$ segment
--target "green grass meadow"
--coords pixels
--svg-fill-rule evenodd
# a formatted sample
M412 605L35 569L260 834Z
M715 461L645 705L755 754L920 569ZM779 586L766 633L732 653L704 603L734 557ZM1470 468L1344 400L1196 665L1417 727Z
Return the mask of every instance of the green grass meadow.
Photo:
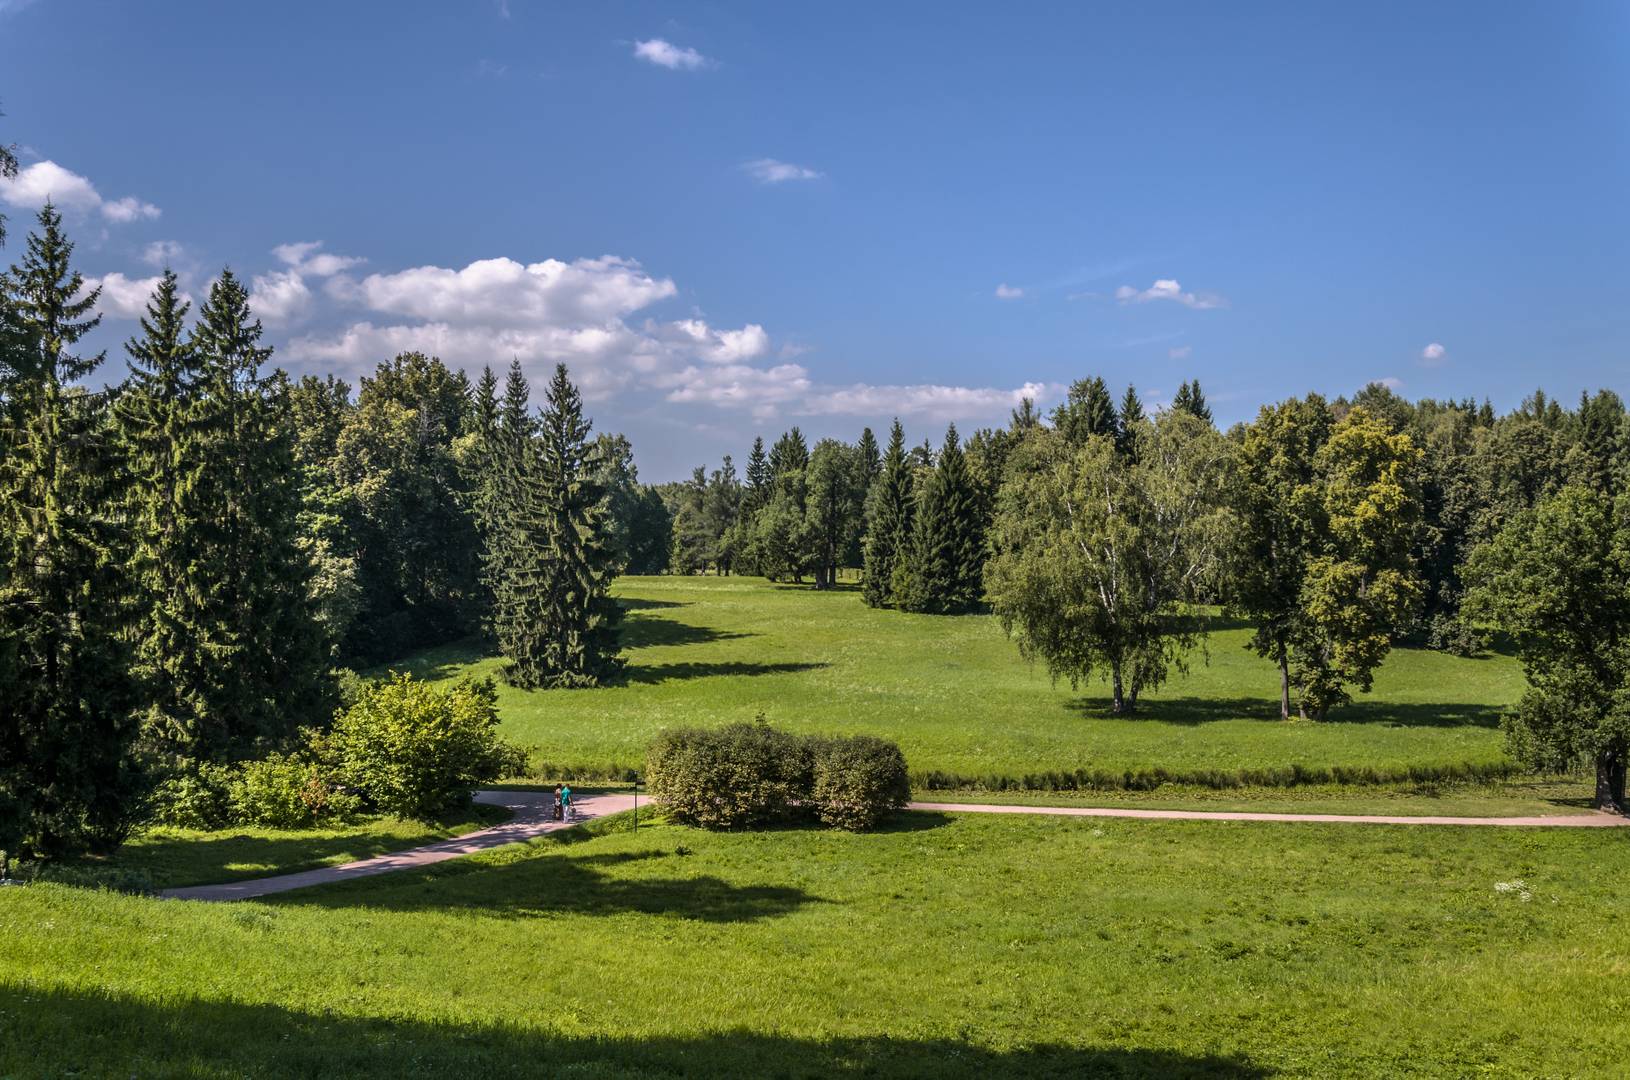
M1623 1016L1630 1005L1630 939L1622 890L1630 849L1617 830L1519 830L1083 820L912 813L881 834L851 835L806 829L724 835L609 818L576 837L560 836L419 870L231 905L163 901L46 884L0 890L0 1076L238 1077L243 1076L899 1077L1076 1076L1241 1077L1618 1075L1626 1063Z
M629 667L625 684L594 691L499 691L506 735L537 747L543 760L566 768L640 767L648 741L664 726L705 725L764 717L797 732L871 733L898 740L914 773L938 770L962 776L1019 776L1046 770L1225 770L1333 766L1390 768L1505 761L1497 717L1524 687L1519 665L1507 655L1465 659L1425 650L1396 649L1378 674L1374 690L1323 723L1280 721L1277 671L1244 647L1249 628L1222 621L1187 676L1177 675L1128 719L1109 715L1104 687L1052 684L1044 669L1024 662L993 616L939 617L870 609L853 587L827 592L739 577L621 578L615 590L628 609L625 637ZM431 650L393 666L437 679L497 673L500 662L463 645Z

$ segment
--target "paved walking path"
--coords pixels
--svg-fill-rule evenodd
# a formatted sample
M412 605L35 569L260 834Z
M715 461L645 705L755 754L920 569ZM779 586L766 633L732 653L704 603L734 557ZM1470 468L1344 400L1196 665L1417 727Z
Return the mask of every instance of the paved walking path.
M330 867L239 882L167 890L160 894L166 898L217 901L246 899L328 883L423 866L525 840L600 816L622 812L635 806L633 795L620 793L587 796L576 799L577 823L551 821L552 792L483 790L476 793L477 802L509 808L515 816L506 823L414 849ZM909 810L963 813L1025 814L1105 818L1263 822L1585 828L1630 826L1630 818L1604 813L1516 817L1468 817L1168 810L1121 807L1074 807L997 804L911 802Z
M908 809L924 811L1054 815L1105 818L1129 818L1175 820L1296 822L1371 824L1586 828L1630 826L1630 817L1598 812L1586 814L1515 817L1480 817L1426 816L1166 810L1117 807L1111 808L912 802Z
M523 841L597 817L628 810L634 806L634 796L625 793L573 797L577 812L576 822L556 822L551 819L553 791L478 790L475 801L509 808L515 816L503 824L403 852L388 854L335 866L239 882L165 890L161 895L166 898L217 901L246 899L360 877L425 866L469 854Z

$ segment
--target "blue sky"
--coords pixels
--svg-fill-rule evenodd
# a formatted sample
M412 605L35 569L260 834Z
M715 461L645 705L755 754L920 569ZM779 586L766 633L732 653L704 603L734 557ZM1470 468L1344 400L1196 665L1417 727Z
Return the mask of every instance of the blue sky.
M471 370L518 355L538 378L563 358L585 388L598 429L628 432L646 480L672 479L787 426L849 438L900 413L914 439L1001 420L1026 388L1051 404L1071 379L1096 373L1159 404L1187 377L1200 378L1222 423L1250 417L1260 403L1313 389L1332 395L1390 378L1406 396L1486 396L1509 408L1538 384L1565 398L1601 385L1629 391L1630 6L1619 4L1256 5L648 4L143 4L0 0L0 139L19 144L25 175L0 191L18 243L29 208L49 192L66 208L84 270L103 281L108 344L117 345L156 265L171 261L196 296L223 264L250 278L283 367L355 377L400 348L418 347Z

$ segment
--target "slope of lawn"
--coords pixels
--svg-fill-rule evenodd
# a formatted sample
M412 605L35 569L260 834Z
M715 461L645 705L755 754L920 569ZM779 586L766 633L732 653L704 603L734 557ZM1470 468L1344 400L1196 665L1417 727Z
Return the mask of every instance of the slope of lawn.
M913 813L882 834L856 836L798 829L756 834L709 834L662 825L626 832L627 817L595 823L600 835L554 838L414 871L230 906L162 901L46 885L0 889L0 1076L625 1076L908 1077L1121 1075L1238 1077L1615 1075L1623 1070L1630 950L1622 892L1630 848L1616 830L1544 830L1101 821Z
M898 740L915 774L934 769L967 776L1016 776L1048 770L1165 768L1175 770L1496 762L1504 759L1497 715L1523 688L1520 667L1507 655L1465 659L1423 650L1396 649L1376 678L1375 690L1320 724L1278 720L1276 669L1244 648L1248 628L1226 624L1209 639L1209 663L1196 654L1190 675L1175 677L1130 719L1110 716L1103 686L1052 685L1044 669L1025 664L992 616L935 617L869 609L853 588L821 593L751 578L651 577L621 579L615 589L628 608L625 637L630 665L625 684L595 691L500 691L506 735L538 747L543 760L568 767L639 766L650 738L663 727L766 718L797 731L874 733ZM413 656L396 667L432 677L496 674L499 662L456 645Z

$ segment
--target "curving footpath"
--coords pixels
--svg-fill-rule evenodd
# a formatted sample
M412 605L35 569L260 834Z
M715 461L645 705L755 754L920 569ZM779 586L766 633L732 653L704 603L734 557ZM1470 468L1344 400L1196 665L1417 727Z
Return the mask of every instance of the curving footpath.
M635 807L634 795L618 793L587 796L574 800L578 809L575 822L554 822L550 817L553 792L484 790L476 792L477 802L509 808L515 816L507 823L410 850L313 870L239 882L164 890L163 898L212 901L240 900L400 870L415 868L530 839L599 817L619 813ZM1082 817L1212 821L1569 828L1630 827L1630 818L1606 813L1517 817L1473 817L1247 812L1044 806L1001 804L910 802L908 810L957 813L1025 814Z
M575 822L557 822L551 819L553 791L517 791L483 790L476 792L476 802L506 807L515 815L506 823L410 850L312 870L238 882L164 890L160 895L167 899L226 901L252 898L361 877L426 866L454 858L526 840L596 818L629 810L635 805L633 794L604 794L573 798L577 811Z
M907 809L922 811L1037 814L1102 818L1266 822L1301 822L1361 824L1587 828L1630 826L1630 817L1601 812L1587 814L1516 817L1479 817L1250 812L1169 810L1129 808L1108 808L912 802Z

